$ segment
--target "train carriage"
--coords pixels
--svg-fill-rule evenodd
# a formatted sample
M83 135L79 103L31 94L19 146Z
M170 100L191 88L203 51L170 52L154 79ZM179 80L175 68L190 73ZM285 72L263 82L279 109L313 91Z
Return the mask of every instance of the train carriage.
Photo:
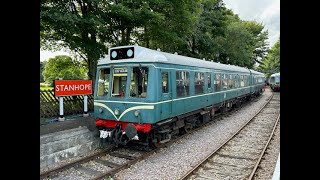
M269 85L272 90L276 92L279 91L280 91L280 73L275 73L271 75L270 74L269 81Z
M131 141L147 144L159 144L164 143L170 140L172 135L186 132L194 127L211 120L216 112L223 112L228 110L234 106L238 106L244 101L253 96L259 95L262 91L264 83L263 74L246 68L236 66L217 63L149 49L136 45L111 48L107 57L99 60L97 70L97 78L94 97L94 114L96 118L96 125L100 132L100 138L124 145Z

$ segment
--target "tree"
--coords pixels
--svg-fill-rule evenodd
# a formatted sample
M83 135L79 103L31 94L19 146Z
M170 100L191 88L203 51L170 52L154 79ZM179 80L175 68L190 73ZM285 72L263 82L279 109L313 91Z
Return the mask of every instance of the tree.
M217 58L218 53L221 46L221 38L224 36L227 23L226 21L227 19L226 14L228 14L228 10L225 6L222 0L204 0L201 5L200 11L193 27L193 31L188 35L187 40L187 45L186 49L190 52L185 53L190 56L198 58L214 59Z
M65 55L61 55L59 56L55 56L54 58L50 58L46 64L45 68L43 72L44 80L52 86L54 85L54 80L61 78L65 80L72 79L84 79L87 77L86 74L86 68L82 66L80 62L71 60L71 57Z
M219 54L219 58L221 63L231 64L240 66L245 67L252 68L253 64L252 60L251 62L253 49L250 45L250 44L249 40L253 38L251 33L245 28L244 24L240 21L235 21L228 24L228 25L226 29L225 36L225 38L223 39L221 52Z
M43 73L42 75L46 62L46 61L41 62L40 60L40 82L44 82L44 80Z
M53 48L57 49L65 47L75 52L83 58L87 64L88 68L88 75L90 79L95 80L96 72L97 60L104 55L107 54L108 47L113 46L126 45L133 44L132 37L133 30L146 26L146 23L153 19L155 19L160 16L149 7L149 1L144 1L140 0L134 1L121 1L115 0L111 1L89 0L63 0L59 1L51 0L42 0L40 3L40 44L43 49L48 49Z
M163 0L161 1L149 1L150 7L152 11L157 13L157 18L152 19L148 21L141 31L140 40L141 44L147 47L154 49L160 48L162 51L174 53L175 52L182 54L185 52L186 42L187 35L192 32L193 26L197 17L196 17L199 12L200 0L189 1L173 0Z
M268 42L266 41L268 38L268 32L267 30L263 30L264 28L264 26L260 23L258 23L254 21L245 21L244 24L247 30L251 33L253 38L251 39L250 44L253 48L253 54L252 59L257 63L261 63L261 61L267 54L267 52L269 48L268 46L269 46Z
M258 70L265 73L267 77L274 73L280 72L280 38L273 46L269 51L266 57L263 59L261 64L259 65Z
M40 45L45 49L53 49L51 48L59 49L63 47L66 47L80 55L86 62L88 67L88 75L90 79L95 79L97 60L108 51L103 42L99 41L98 37L100 30L106 22L106 19L102 18L103 11L101 7L105 4L105 1L102 2L94 0L73 0L75 1L65 0L58 1L52 0L42 0L40 3Z

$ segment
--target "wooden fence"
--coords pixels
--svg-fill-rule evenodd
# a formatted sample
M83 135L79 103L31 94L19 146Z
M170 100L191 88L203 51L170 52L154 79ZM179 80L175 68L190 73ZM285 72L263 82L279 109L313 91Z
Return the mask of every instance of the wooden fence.
M59 97L55 97L54 94L54 90L41 90L40 93L40 119L43 118L55 118L59 117ZM64 115L71 115L82 114L84 111L84 96L82 95L78 95L76 96L67 96L63 97ZM92 112L93 110L93 95L88 95L88 112Z

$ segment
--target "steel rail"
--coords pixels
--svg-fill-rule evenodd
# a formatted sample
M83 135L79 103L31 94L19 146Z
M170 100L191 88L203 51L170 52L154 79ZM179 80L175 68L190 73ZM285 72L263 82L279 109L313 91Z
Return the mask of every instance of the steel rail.
M53 174L53 173L57 173L74 166L77 164L79 164L87 162L107 152L112 151L115 147L114 145L110 145L108 148L100 152L98 152L86 157L73 161L60 166L49 170L44 172L40 173L40 179L47 177Z
M275 131L275 130L280 118L280 114L279 114L275 123L271 134L263 150L262 151L260 156L253 169L250 175L248 180L251 180L253 177L259 165L266 150L269 144L270 143Z
M212 120L205 124L197 128L195 128L177 138L175 138L159 147L146 153L135 159L131 160L126 163L119 166L109 171L105 172L99 173L99 175L91 179L94 180L102 179L109 176L110 177L114 176L116 173L144 159L145 159L154 153L159 151L161 149L167 147L176 142L182 138L207 126L208 126L218 120L233 113L235 111L229 111L222 114L217 114L214 118L212 122ZM105 153L107 153L112 151L117 147L114 145L109 145L111 146L102 151L72 162L63 165L44 172L40 173L40 179L47 177L55 173L57 173L69 168L72 167L76 166L77 164L81 164L89 161ZM239 109L249 104L245 103L242 107L235 109Z
M273 97L274 93L272 93L269 98L267 102L259 109L257 113L256 113L243 125L231 136L223 143L211 153L207 156L199 163L190 170L182 177L181 176L180 180L184 180L190 177L193 173L194 172L200 168L202 164L208 161L210 157L211 157L227 143L235 136L248 124L262 111L267 104L269 104L269 103Z

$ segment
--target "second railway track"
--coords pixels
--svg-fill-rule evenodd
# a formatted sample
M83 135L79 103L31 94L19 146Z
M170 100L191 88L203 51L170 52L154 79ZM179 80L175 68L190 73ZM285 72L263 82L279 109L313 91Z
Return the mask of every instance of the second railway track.
M104 151L95 154L89 157L84 158L80 160L75 161L47 172L40 173L40 179L51 179L55 180L66 179L102 179L106 177L113 177L113 175L121 170L129 167L133 164L145 158L162 148L155 149L149 152L144 152L132 149L116 148L114 146L110 146L110 148ZM183 137L183 136L172 140L163 146L166 147ZM217 115L216 120L225 117L223 116ZM215 121L212 121L202 127L209 125ZM199 130L198 128L191 131L191 132ZM228 115L234 111L224 114Z
M264 107L246 124L240 128L238 132L237 132L223 144L209 155L191 170L180 179L233 179L252 179L263 155L272 136L276 126L280 118L280 94L276 93Z

